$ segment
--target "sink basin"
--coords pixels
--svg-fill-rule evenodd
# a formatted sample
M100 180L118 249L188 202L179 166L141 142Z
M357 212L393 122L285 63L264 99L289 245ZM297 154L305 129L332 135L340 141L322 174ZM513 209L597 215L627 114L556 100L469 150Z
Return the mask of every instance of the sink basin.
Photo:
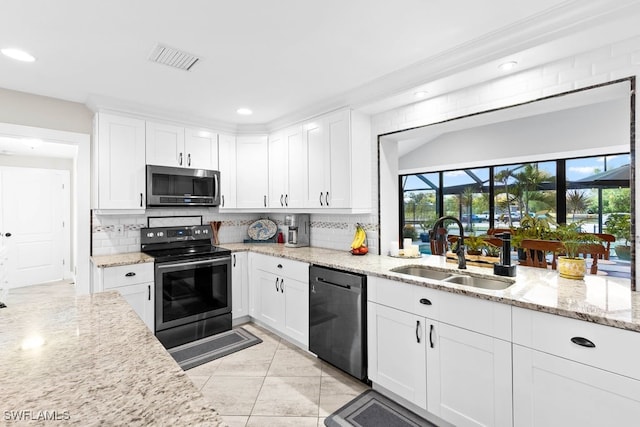
M397 267L390 270L397 273L410 275L417 276L440 281L448 278L452 276L451 273L435 270L428 268L420 266L405 266L401 267Z
M494 290L502 290L507 288L513 284L512 282L503 281L489 278L477 277L462 275L451 275L447 278L443 279L445 282L458 284L468 286L485 289Z
M479 288L493 290L502 290L507 288L513 284L513 282L489 278L464 275L436 270L427 267L415 266L409 266L397 267L390 270L394 272L415 276L451 283Z

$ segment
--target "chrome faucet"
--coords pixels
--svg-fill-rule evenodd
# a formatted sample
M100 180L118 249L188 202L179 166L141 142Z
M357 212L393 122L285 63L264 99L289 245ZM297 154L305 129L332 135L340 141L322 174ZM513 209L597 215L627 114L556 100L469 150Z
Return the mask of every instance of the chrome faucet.
M456 253L458 260L458 269L466 269L466 263L464 245L464 231L463 226L461 222L458 218L451 216L443 216L436 221L432 231L432 235L436 239L440 239L444 237L438 233L438 229L441 228L445 221L448 220L454 221L458 226L460 231L460 238L458 242Z

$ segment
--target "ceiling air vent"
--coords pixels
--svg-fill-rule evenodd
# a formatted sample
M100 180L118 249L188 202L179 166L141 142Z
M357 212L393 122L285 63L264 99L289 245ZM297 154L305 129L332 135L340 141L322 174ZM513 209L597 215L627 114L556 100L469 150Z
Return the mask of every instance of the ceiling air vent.
M150 61L162 64L187 71L191 71L191 68L201 59L196 56L180 50L159 44L157 44L149 56Z

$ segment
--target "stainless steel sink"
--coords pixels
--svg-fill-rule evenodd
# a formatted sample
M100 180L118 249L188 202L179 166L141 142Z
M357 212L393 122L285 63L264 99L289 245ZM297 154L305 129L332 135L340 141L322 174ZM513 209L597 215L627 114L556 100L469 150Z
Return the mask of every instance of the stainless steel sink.
M444 282L453 283L468 286L485 289L494 290L502 290L507 288L514 283L510 282L499 280L481 277L477 277L464 275L451 275L450 277L443 279Z
M401 267L397 267L390 270L397 273L398 273L422 277L430 279L437 280L441 281L452 276L451 273L431 269L426 267L420 266L405 266Z
M391 269L392 272L421 277L429 279L462 285L491 290L502 290L507 288L514 283L510 281L465 275L437 270L432 269L428 267L412 265L414 266L404 266Z

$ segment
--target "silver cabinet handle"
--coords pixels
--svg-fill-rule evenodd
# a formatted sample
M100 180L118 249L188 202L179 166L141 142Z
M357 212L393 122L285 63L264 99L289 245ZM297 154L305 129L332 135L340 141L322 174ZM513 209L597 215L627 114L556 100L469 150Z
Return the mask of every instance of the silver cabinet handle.
M326 206L329 206L329 192L326 192L325 198L325 202Z
M181 151L179 154L179 165L181 166L183 163L183 154Z
M320 205L323 206L324 206L322 199L324 193L322 192L320 192L319 201L320 199Z

